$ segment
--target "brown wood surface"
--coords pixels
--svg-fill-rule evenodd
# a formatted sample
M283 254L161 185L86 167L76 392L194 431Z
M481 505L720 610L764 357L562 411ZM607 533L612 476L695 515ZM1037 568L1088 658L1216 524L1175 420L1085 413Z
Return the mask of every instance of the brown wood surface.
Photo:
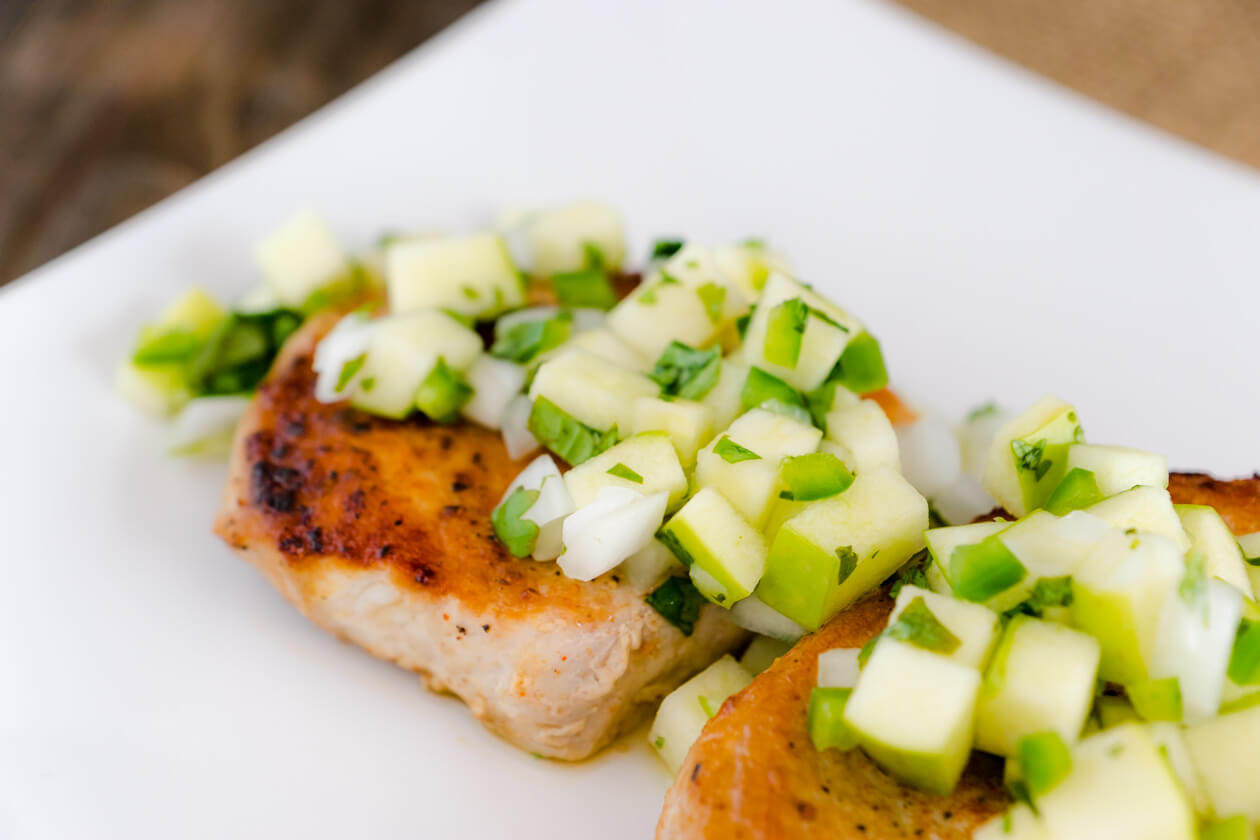
M298 119L393 60L477 4L469 0L0 0L0 283L21 274L187 184ZM1255 0L897 0L904 5L1016 61L1130 114L1260 168L1260 3Z

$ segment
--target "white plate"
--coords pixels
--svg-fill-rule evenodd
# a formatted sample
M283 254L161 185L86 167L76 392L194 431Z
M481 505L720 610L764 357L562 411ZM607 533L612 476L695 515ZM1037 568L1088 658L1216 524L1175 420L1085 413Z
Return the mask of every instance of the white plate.
M550 0L493 4L294 129L130 222L0 292L3 579L0 601L0 836L17 838L320 837L647 837L668 781L638 745L571 768L530 758L484 733L456 702L422 692L413 676L337 643L312 627L208 532L222 470L163 458L157 429L111 397L110 372L141 319L192 282L232 296L250 284L249 243L299 205L321 208L350 242L364 243L384 228L473 225L504 203L591 194L625 208L641 247L652 234L678 232L709 240L764 234L793 254L806 275L864 316L880 335L903 393L953 413L993 395L1017 405L1049 389L1077 402L1091 436L1168 451L1175 465L1242 474L1260 466L1255 375L1260 348L1260 183L1255 175L1031 78L895 9L874 3L638 0L634 3Z

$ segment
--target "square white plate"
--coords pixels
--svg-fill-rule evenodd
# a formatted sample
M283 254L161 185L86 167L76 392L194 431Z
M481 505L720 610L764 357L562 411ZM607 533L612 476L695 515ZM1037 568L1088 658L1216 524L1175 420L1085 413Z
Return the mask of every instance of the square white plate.
M208 532L223 469L164 458L159 430L112 397L109 375L141 321L179 290L197 282L230 297L252 284L249 243L298 206L320 207L350 243L366 243L382 229L473 226L503 204L593 194L624 207L640 249L658 232L715 240L762 234L787 250L808 278L862 315L881 337L900 391L953 415L993 395L1016 407L1049 390L1077 402L1091 438L1164 450L1176 466L1240 475L1260 466L1255 376L1260 348L1260 180L1253 173L1154 132L1012 68L895 9L867 0L801 2L524 0L491 4L317 115L153 209L0 292L3 584L0 588L0 836L17 838L320 837L648 837L668 779L636 742L571 767L530 758L483 732L457 702L422 692L414 677L334 641L312 627Z

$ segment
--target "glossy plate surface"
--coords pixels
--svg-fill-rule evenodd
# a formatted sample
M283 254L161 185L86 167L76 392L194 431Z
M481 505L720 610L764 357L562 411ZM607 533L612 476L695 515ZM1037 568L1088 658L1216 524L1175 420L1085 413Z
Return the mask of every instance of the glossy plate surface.
M640 254L653 234L684 233L707 241L763 235L790 252L806 278L861 315L882 339L897 386L910 398L954 415L993 396L1017 406L1049 390L1076 402L1091 438L1165 450L1175 466L1238 474L1260 468L1256 374L1260 348L1260 180L1252 172L1164 136L991 58L895 8L869 0L837 2L516 0L489 5L327 109L155 208L0 292L2 575L0 611L0 838L311 837L649 837L668 779L637 740L579 767L538 761L485 734L456 701L422 692L415 678L321 634L208 533L223 468L166 459L158 428L112 397L110 375L139 323L185 286L199 282L229 298L254 282L248 246L298 206L319 207L349 243L368 243L383 229L474 227L502 205L592 194L624 208Z

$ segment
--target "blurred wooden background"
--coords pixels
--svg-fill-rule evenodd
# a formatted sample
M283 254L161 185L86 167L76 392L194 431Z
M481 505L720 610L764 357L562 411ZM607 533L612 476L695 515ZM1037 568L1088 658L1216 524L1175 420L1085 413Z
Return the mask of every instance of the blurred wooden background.
M333 98L432 35L477 3L469 0L0 0L0 284L29 270L205 174ZM901 0L902 4L998 52L1115 107L1260 168L1260 1L1242 0Z

